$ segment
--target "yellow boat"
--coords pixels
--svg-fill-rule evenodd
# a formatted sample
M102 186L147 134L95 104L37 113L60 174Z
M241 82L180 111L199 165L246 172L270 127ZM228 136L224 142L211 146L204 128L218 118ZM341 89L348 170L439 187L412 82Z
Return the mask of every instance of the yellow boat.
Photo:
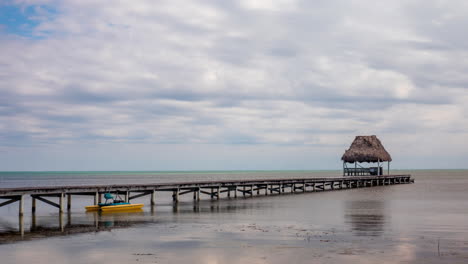
M88 206L85 207L86 211L92 211L111 212L124 211L141 210L141 208L145 205L143 204L130 204L130 203L115 199L113 195L109 193L105 193L104 197L105 197L106 201L105 203L100 203L96 205ZM114 201L112 202L107 202L110 198Z

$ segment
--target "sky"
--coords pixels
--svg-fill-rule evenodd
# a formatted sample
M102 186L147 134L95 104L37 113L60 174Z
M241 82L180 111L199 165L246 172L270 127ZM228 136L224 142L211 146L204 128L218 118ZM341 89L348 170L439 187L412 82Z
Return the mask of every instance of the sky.
M363 0L302 1L298 0L187 1L179 0L162 1L146 0L124 1L64 0L0 0L0 170L299 170L342 169L341 157L356 135L377 135L393 158L392 167L404 169L467 168L468 140L468 1L412 0L377 1Z

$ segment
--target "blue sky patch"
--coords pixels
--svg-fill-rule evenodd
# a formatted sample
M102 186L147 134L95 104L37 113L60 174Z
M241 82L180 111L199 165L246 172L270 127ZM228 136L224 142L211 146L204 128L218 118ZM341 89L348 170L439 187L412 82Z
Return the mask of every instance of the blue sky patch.
M44 21L49 20L57 13L55 9L49 6L41 5L28 5L30 6L7 4L0 4L0 32L5 32L11 34L34 38L38 38L44 34L39 35L35 34L34 30L40 23ZM40 32L43 33L48 33L46 32Z

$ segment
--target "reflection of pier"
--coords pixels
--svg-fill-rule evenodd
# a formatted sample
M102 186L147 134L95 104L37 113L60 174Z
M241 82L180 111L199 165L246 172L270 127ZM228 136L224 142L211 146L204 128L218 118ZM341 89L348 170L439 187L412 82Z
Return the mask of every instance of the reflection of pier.
M174 220L171 216L175 213L179 215L187 214L235 212L260 207L260 205L253 203L222 203L206 201L194 203L176 203L172 204L172 208L164 213L159 212L156 218L156 206L151 206L148 211L107 213L93 212L89 212L77 214L67 213L61 213L51 216L37 216L34 213L29 216L19 216L18 226L14 226L4 227L0 234L0 245L10 243L48 238L53 237L68 236L80 234L101 232L127 228L145 224L175 224Z
M272 179L252 180L222 181L192 182L168 183L135 185L67 186L45 187L15 188L10 188L0 189L0 198L8 200L0 204L0 207L19 201L19 214L23 216L24 208L24 198L29 195L32 199L32 211L35 212L37 200L58 208L60 212L64 212L65 198L67 202L67 210L71 209L72 196L77 195L94 196L94 204L101 202L102 195L109 192L116 193L123 196L125 201L128 202L133 199L149 195L151 204L154 205L157 192L171 192L173 200L177 204L180 195L189 194L193 194L193 200L199 201L202 194L208 195L212 199L219 199L223 196L229 198L233 195L236 199L239 194L244 197L251 197L255 195L262 195L281 194L287 192L293 193L300 192L312 192L355 188L408 183L414 182L410 175L391 175L387 176L370 176L327 178ZM49 199L54 197L59 199L57 203Z
M58 226L42 226L37 224L37 216L34 214L31 215L29 230L25 231L25 221L24 216L19 216L18 226L18 230L9 230L4 232L0 232L0 244L5 243L9 243L17 241L40 239L40 238L71 235L76 234L95 232L104 231L108 231L117 228L122 228L141 223L144 221L138 221L126 219L124 214L117 218L104 218L96 212L90 214L92 219L87 219L85 224L72 224L72 218L71 214L58 213L57 220ZM80 222L84 222L82 218Z

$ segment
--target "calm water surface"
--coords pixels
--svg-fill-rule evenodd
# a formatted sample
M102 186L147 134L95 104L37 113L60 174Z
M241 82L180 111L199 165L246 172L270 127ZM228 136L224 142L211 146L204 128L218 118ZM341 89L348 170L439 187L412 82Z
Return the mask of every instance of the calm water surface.
M176 207L171 203L169 194L159 194L156 206L150 207L148 196L135 201L146 203L143 212L110 214L85 213L83 207L93 202L89 197L74 197L72 211L61 215L51 206L40 203L35 216L28 212L20 219L17 215L17 203L0 208L0 263L174 263L396 263L468 263L468 170L451 170L441 171L429 170L402 172L397 173L411 173L416 180L415 184L384 186L339 191L281 195L213 201L205 200L194 204L188 194ZM306 172L126 172L0 173L0 187L124 183L145 183L198 180L305 177L330 177L339 175L338 171ZM30 206L27 199L26 208Z

